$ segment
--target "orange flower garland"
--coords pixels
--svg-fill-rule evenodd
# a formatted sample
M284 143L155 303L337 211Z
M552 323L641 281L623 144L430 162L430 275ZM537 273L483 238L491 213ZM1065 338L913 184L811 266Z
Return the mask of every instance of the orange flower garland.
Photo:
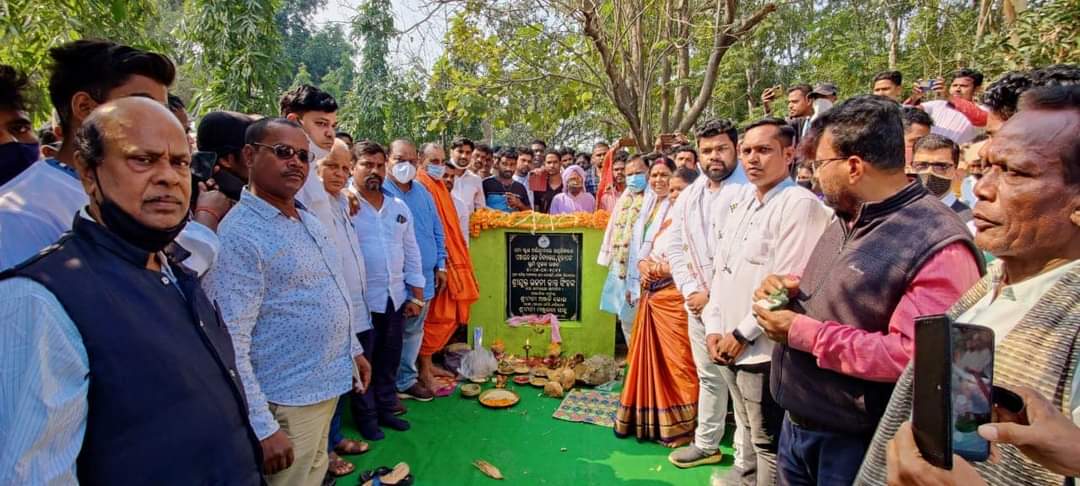
M606 229L609 216L608 212L601 210L593 212L580 212L556 215L552 215L528 211L510 213L484 208L473 213L470 219L470 237L478 237L481 231L485 229L520 229L534 231L540 231L560 229L583 228Z

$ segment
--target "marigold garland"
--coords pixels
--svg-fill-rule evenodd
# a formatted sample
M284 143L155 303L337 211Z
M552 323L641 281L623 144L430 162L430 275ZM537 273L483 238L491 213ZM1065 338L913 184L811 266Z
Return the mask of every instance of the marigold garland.
M584 228L605 229L610 215L607 211L600 210L593 212L579 212L556 215L527 211L509 213L485 208L480 209L473 213L470 219L470 237L478 237L481 231L485 229L523 229L533 231L539 231L576 228Z

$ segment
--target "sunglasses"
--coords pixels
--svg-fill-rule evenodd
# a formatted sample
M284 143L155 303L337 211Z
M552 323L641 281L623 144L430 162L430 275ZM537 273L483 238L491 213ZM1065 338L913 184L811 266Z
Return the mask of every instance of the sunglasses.
M303 163L308 163L310 155L307 149L296 149L291 146L283 144L270 145L259 143L251 143L253 145L270 149L274 152L275 156L282 160L288 160L295 156Z

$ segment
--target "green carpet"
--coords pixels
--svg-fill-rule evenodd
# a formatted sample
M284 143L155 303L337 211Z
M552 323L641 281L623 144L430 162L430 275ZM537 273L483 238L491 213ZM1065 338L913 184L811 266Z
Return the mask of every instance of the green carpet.
M461 398L458 393L426 403L404 401L410 412L403 416L413 427L405 433L385 429L387 438L371 443L372 449L364 455L345 457L357 465L357 472L338 480L340 486L353 486L360 471L404 461L410 465L418 485L630 485L635 486L708 485L713 474L723 475L731 464L730 432L724 442L725 460L721 466L706 466L685 470L677 469L666 460L670 450L656 443L640 443L633 439L617 439L610 428L558 420L551 417L562 400L544 397L538 388L509 384L521 395L522 401L509 409L491 410L483 407L474 399ZM499 468L506 479L500 482L487 477L472 465L473 459L484 459ZM343 419L346 437L359 438L350 416Z

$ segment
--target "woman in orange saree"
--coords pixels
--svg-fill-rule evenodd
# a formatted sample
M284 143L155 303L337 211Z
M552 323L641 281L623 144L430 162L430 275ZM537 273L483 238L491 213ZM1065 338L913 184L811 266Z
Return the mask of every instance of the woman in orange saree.
M697 415L698 380L690 346L684 299L673 283L666 255L671 235L664 230L672 223L666 212L680 191L691 183L696 172L688 170L673 177L674 163L664 157L655 161L649 171L650 186L659 198L667 197L669 204L652 214L642 214L647 220L642 254L647 256L638 262L637 268L642 284L641 298L629 347L628 368L615 421L614 431L617 437L635 436L638 440L655 440L673 448L684 445L693 439Z

